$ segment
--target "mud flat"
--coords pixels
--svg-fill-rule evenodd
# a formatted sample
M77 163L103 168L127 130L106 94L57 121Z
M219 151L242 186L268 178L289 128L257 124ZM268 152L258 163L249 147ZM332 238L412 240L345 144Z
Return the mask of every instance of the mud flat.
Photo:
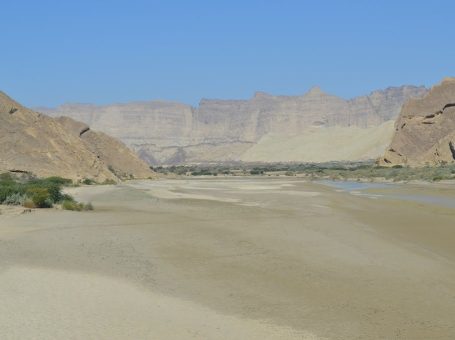
M72 193L79 201L93 201L95 212L77 212L42 210L26 214L0 214L0 332L2 338L90 339L455 339L455 207L448 203L455 199L455 188L450 186L414 185L344 190L324 184L307 182L297 179L216 178L210 179L140 181L114 186L73 188ZM411 199L421 195L440 199Z

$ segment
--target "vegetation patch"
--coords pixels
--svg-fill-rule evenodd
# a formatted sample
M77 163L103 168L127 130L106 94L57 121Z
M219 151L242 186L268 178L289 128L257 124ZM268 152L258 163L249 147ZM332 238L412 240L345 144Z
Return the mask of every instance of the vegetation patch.
M82 184L87 185L94 185L98 183L94 180L89 178L86 178L82 180Z
M103 180L105 181L100 184L107 185L114 185L118 183L115 180L111 179L105 179L107 180Z
M114 185L118 183L115 180L111 179L106 179L102 182L98 182L92 179L86 178L82 180L81 183L85 185Z
M81 208L69 210L93 210L93 206L90 204L77 203L71 196L63 193L62 190L64 186L72 185L72 180L59 177L52 177L41 179L29 176L25 177L16 176L10 173L0 174L0 204L13 205L20 205L29 208L50 208L57 204L63 204L65 202L71 202Z
M62 209L66 210L75 211L87 211L92 210L94 209L92 204L91 203L83 204L85 203L80 203L70 199L67 199L62 202Z
M455 180L455 164L442 164L439 166L429 166L412 168L406 166L396 165L392 167L387 167L379 166L372 161L366 161L364 162L338 162L316 163L265 163L261 164L255 163L236 163L209 165L188 165L164 167L154 167L153 171L164 174L172 174L184 176L256 176L299 176L317 180L321 179L342 180L377 181L394 181L398 182L415 181L423 181L432 182L444 180Z

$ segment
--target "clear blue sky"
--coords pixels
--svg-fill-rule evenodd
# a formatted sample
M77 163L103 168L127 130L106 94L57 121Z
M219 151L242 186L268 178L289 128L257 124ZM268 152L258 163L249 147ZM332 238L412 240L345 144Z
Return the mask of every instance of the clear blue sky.
M1 2L0 89L29 106L52 106L67 102L109 103L136 100L166 99L195 104L202 98L248 98L257 90L278 94L302 94L315 84L321 86L324 90L347 98L368 93L375 89L404 84L432 85L445 76L454 75L455 55L455 1L359 0L333 1L279 0L199 0L126 1L66 0L13 0Z

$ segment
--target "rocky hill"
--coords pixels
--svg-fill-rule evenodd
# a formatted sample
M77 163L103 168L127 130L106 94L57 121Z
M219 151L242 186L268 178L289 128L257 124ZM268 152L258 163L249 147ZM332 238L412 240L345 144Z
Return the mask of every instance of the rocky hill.
M148 166L124 145L115 139L104 134L91 131L86 125L69 119L55 119L33 111L22 106L2 92L0 92L0 161L0 171L29 172L41 177L54 176L60 176L77 180L88 178L99 181L110 180L117 180L127 177L148 177L153 175Z
M395 133L392 141L384 156L380 160L380 164L385 165L408 165L412 166L435 165L455 162L455 78L447 78L442 81L442 83L432 88L427 95L422 98L411 100L404 105L395 126Z
M247 161L255 159L254 149L262 150L260 160L265 162L283 160L282 156L286 154L286 161L325 161L327 152L331 152L339 160L349 157L351 161L363 158L379 157L383 151L378 151L390 142L393 127L388 121L396 119L402 104L410 98L422 96L428 91L424 87L402 86L373 92L369 95L347 100L326 93L316 87L301 96L275 96L260 92L256 93L250 100L217 100L203 99L197 108L178 103L157 101L102 106L73 104L64 105L53 109L39 109L43 112L52 116L68 116L86 123L96 129L118 138L137 151L141 158L154 165L163 164L196 163L243 160ZM346 147L359 152L339 153L331 151L337 145L337 133L350 136L350 143L363 144L362 137L372 133L379 138L375 141L369 139L370 149L356 148L350 144ZM311 157L301 150L306 147L294 148L295 152L290 151L287 142L289 138L295 142L311 140L313 145L307 146L319 151L311 153ZM273 148L267 147L272 139L276 141ZM329 130L335 127L343 129L339 130Z

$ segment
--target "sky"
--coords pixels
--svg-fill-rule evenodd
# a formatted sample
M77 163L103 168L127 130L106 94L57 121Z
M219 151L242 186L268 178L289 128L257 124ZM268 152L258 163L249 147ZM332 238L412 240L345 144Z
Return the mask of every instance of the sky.
M454 17L455 1L361 0L269 0L164 0L160 1L72 0L3 0L0 5L1 16L0 25L0 89L27 106L54 106L69 102L102 104L156 99L177 101L195 105L203 98L246 99L259 90L278 95L300 95L317 85L327 92L346 98L367 94L373 90L406 84L431 86L447 76L455 76Z

